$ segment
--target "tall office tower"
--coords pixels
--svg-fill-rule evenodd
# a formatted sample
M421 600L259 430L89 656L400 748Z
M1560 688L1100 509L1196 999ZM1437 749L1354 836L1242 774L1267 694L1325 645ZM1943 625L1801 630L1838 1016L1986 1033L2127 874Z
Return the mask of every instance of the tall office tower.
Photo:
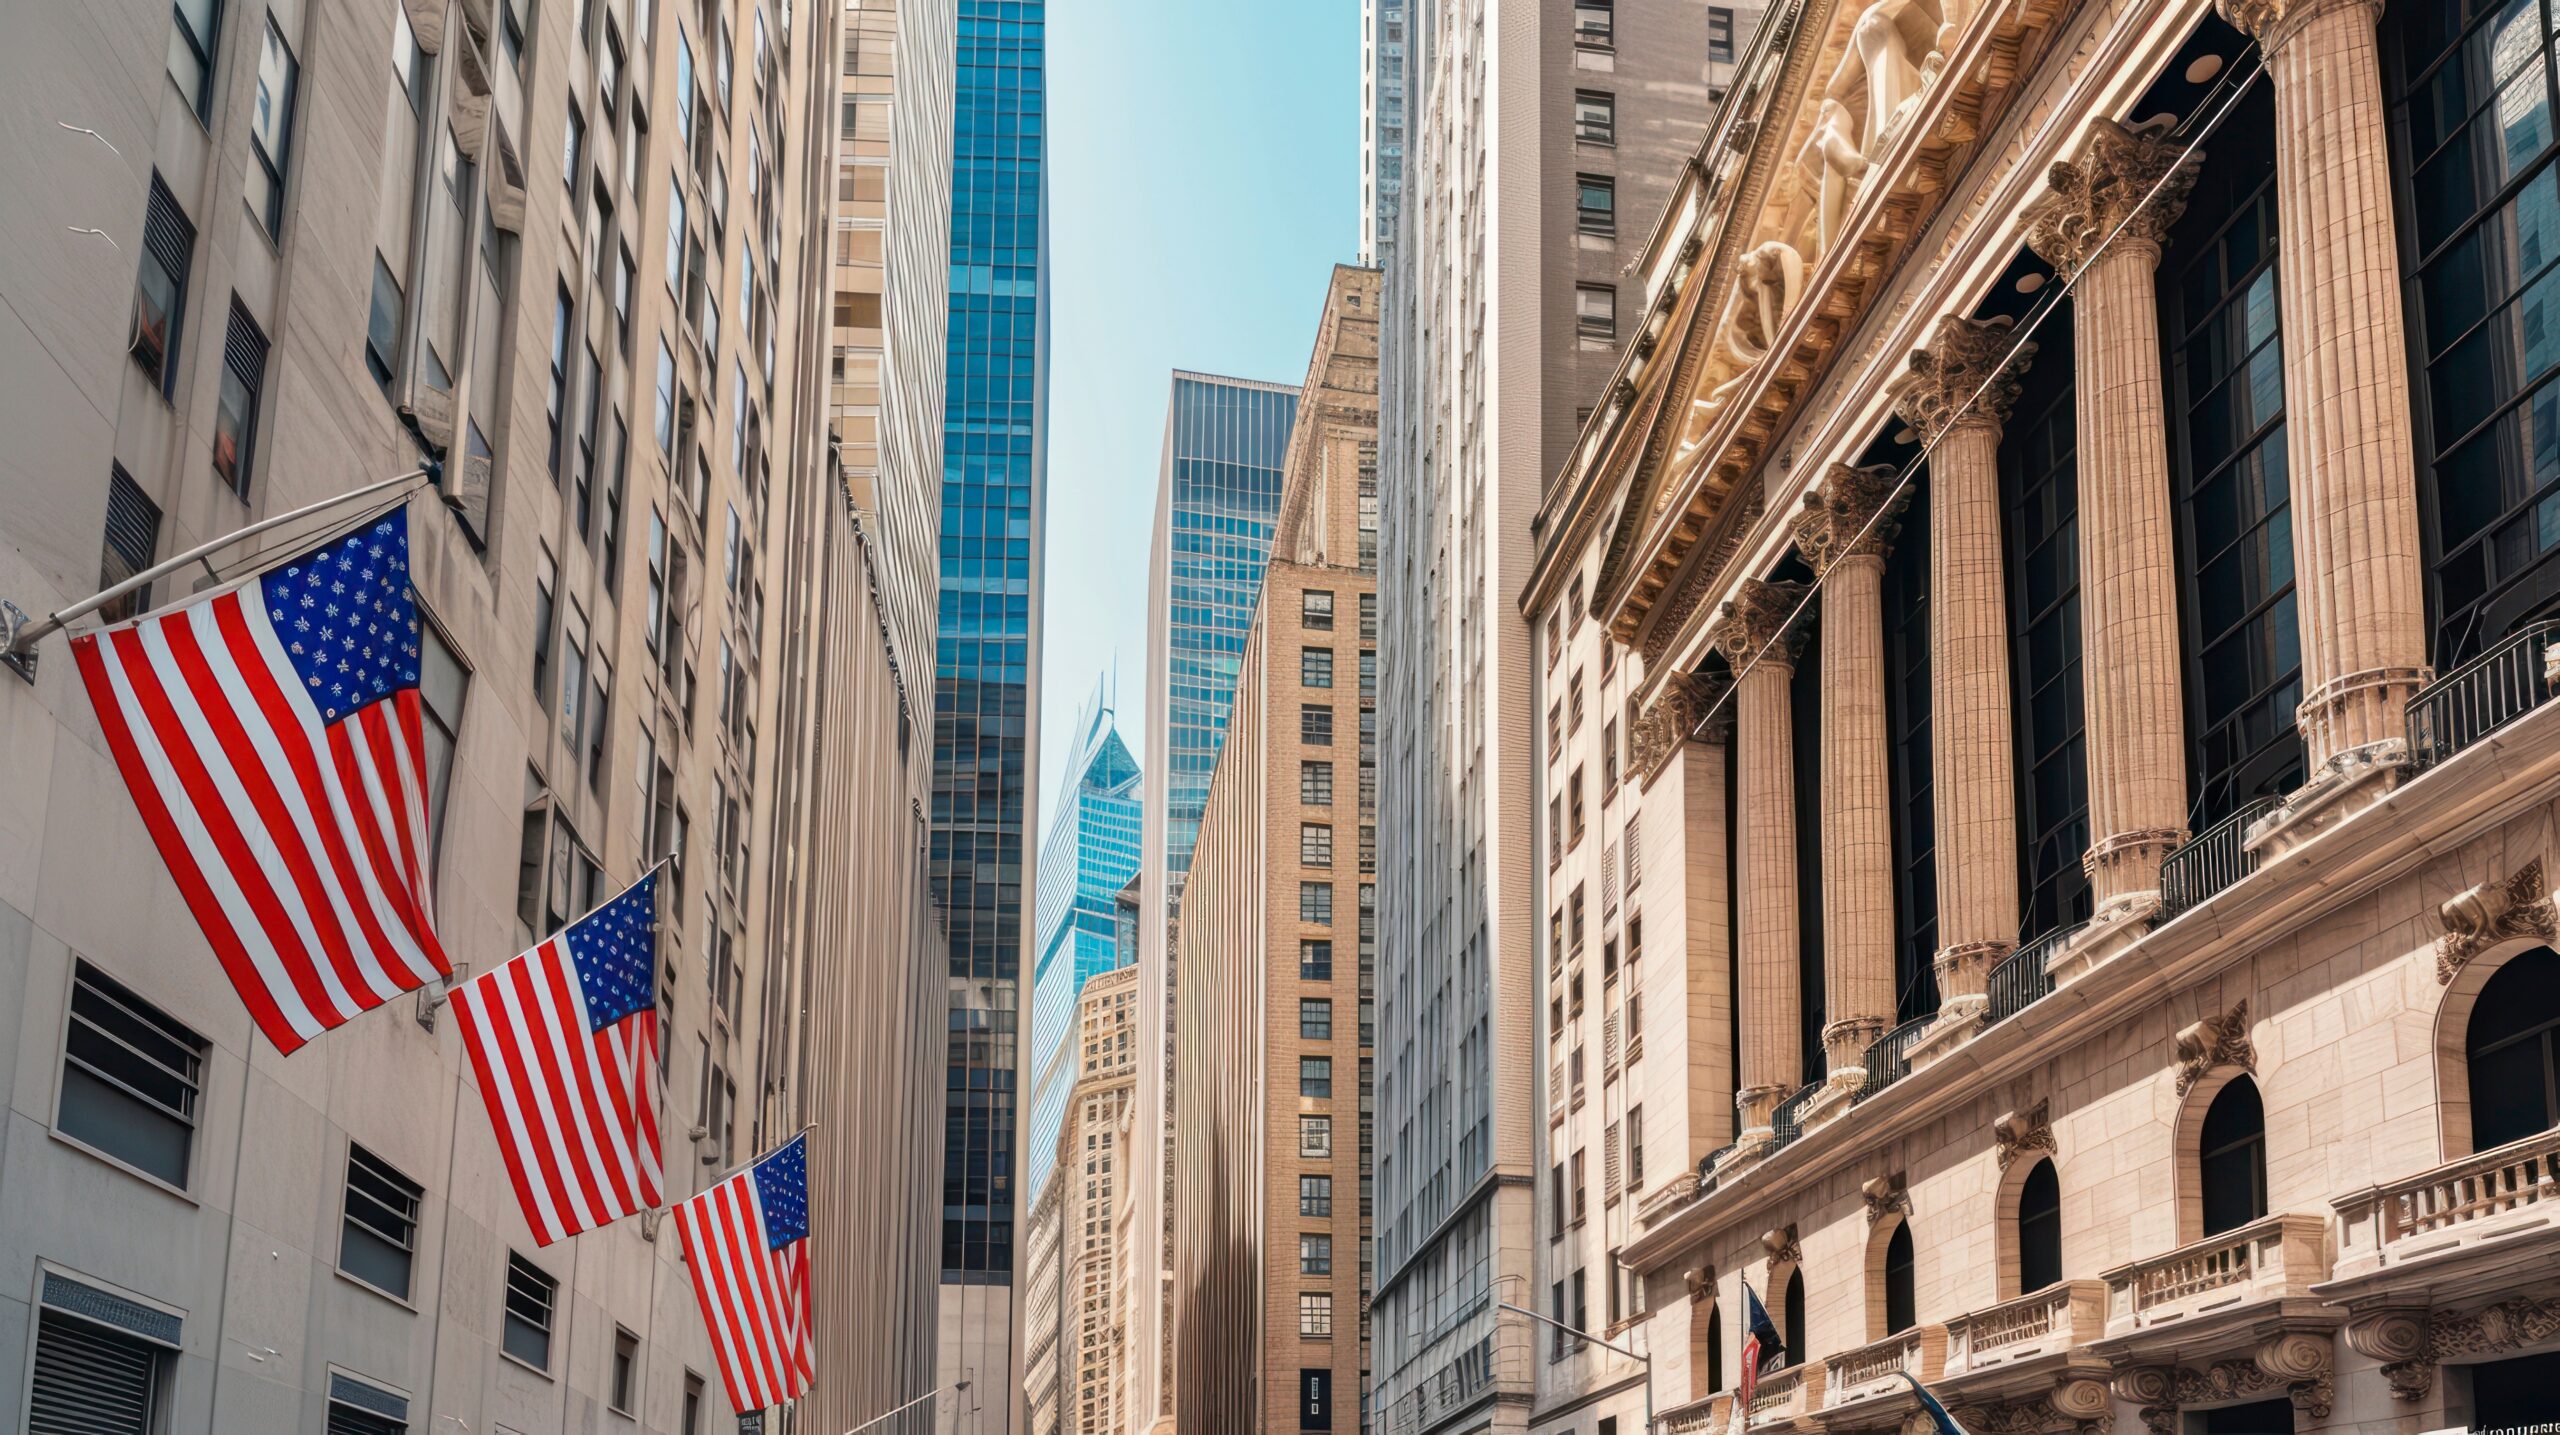
M1208 797L1179 939L1176 1178L1176 1418L1179 1428L1226 1431L1355 1430L1366 1362L1375 835L1375 462L1379 274L1373 269L1335 268L1285 458L1282 502L1258 611L1246 636L1224 744Z
M941 1331L943 1379L974 1382L960 1431L1012 1432L1020 1403L1012 1283L1022 1122L1021 977L1027 948L1024 897L1036 767L1048 307L1043 300L1046 223L1044 24L1042 0L960 0L958 7L941 504L932 827L933 878L948 921L949 969Z
M1065 1184L1049 1182L1035 1200L1023 1234L1023 1260L1016 1269L1017 1286L1022 1293L1024 1342L1023 1375L1027 1435L1057 1435L1061 1428L1064 1313L1062 1298Z
M1530 641L1517 604L1532 562L1531 522L1588 409L1600 401L1615 357L1620 277L1645 226L1689 161L1695 136L1732 69L1724 34L1748 21L1733 9L1671 0L1498 1L1474 7L1410 0L1407 59L1408 153L1395 242L1387 250L1381 422L1383 730L1378 1204L1372 1425L1385 1433L1526 1428L1536 1387L1528 1327L1493 1302L1525 1298L1539 1270L1531 1236L1539 1146L1533 1049L1535 929L1543 898L1529 843L1535 815Z
M37 24L0 53L0 90L90 133L0 152L0 302L25 319L0 331L0 599L42 614L196 545L443 457L442 488L401 494L419 608L425 861L444 950L483 974L665 861L659 972L665 1195L676 1201L811 1118L819 1151L883 1143L889 1180L939 1159L930 1128L843 1104L851 1085L892 1106L924 1055L892 1048L858 1074L842 1064L868 1026L803 1011L802 994L841 971L904 966L920 910L914 779L896 766L897 685L858 569L808 566L835 485L822 460L816 175L832 170L836 11L765 3L304 0L115 12L113 23ZM63 638L47 637L32 682L0 674L0 716L11 735L0 909L13 1138L0 1165L0 1238L22 1264L0 1299L0 1421L37 1430L565 1429L576 1411L665 1431L727 1424L719 1365L667 1224L637 1217L543 1247L528 1232L458 1033L432 990L394 999L282 1057L255 1030L117 771ZM930 1288L888 1276L858 1288L827 1275L914 1245L913 1205L857 1209L819 1175L817 1341L829 1399L871 1409L913 1390L922 1352L880 1334L931 1323ZM801 648L831 603L841 623L806 649L844 703L823 749L791 788ZM366 512L359 503L212 556L225 577L256 572ZM211 581L189 567L75 628L186 600ZM861 913L871 936L839 952L805 905ZM938 976L923 1003L886 988L878 1027L942 1006ZM821 826L878 853L782 852ZM931 603L882 579L882 609Z
M1099 679L1075 723L1076 736L1059 786L1057 812L1040 852L1035 913L1036 951L1033 992L1031 1145L1026 1155L1032 1198L1045 1186L1070 1087L1076 1079L1074 1046L1077 995L1090 978L1120 965L1117 900L1138 869L1142 821L1140 772L1116 728L1107 679Z
M1124 1148L1140 1053L1137 1043L1137 972L1119 967L1086 984L1075 1009L1077 1069L1069 1108L1055 1148L1062 1191L1059 1290L1063 1314L1057 1346L1059 1430L1084 1435L1119 1429L1124 1415L1118 1403L1127 1385L1120 1371L1131 1353L1122 1338L1117 1291L1122 1272L1118 1249L1123 1186L1137 1177Z
M1136 1187L1158 1239L1141 1247L1136 1280L1159 1291L1128 1336L1141 1348L1139 1402L1169 1417L1170 1297L1171 1006L1176 980L1168 960L1191 850L1220 745L1246 630L1250 625L1279 502L1280 472L1298 395L1287 386L1177 372L1172 377L1150 558L1146 761L1159 797L1146 806L1141 873L1140 959L1145 1049L1157 1057L1139 1077L1139 1105L1148 1113L1134 1155L1158 1176Z
M1402 193L1407 120L1407 0L1362 0L1361 230L1358 251L1362 265L1379 265L1392 242Z

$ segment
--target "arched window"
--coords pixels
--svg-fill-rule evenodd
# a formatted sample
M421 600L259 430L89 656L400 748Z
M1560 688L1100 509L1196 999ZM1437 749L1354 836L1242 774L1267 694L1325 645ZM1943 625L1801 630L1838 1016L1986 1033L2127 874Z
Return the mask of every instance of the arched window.
M2560 1126L2560 954L2545 946L2518 954L2492 975L2474 1005L2465 1037L2474 1151L2483 1151Z
M1887 1244L1883 1269L1885 1316L1885 1332L1888 1336L1905 1330L1916 1324L1915 1270L1913 1241L1908 1222L1898 1221Z
M2233 1077L2213 1099L2203 1121L2199 1160L2202 1194L2203 1233L2208 1236L2249 1224L2267 1214L2267 1200L2264 1155L2265 1135L2262 1100L2253 1079L2245 1073Z
M2039 1160L2019 1191L2015 1217L2019 1270L2019 1294L2038 1291L2062 1279L2061 1239L2058 1178L2051 1160Z
M1707 1328L1706 1388L1709 1393L1721 1392L1725 1386L1724 1363L1724 1333L1720 1307L1710 1312Z
M1785 1344L1785 1365L1791 1367L1802 1364L1806 1358L1805 1337L1806 1326L1804 1285L1801 1270L1790 1270L1782 1301L1781 1336Z

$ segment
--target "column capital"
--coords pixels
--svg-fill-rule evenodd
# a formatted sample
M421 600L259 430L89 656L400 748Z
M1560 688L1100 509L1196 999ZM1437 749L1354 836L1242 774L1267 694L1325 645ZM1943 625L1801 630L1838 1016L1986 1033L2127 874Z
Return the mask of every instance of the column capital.
M1627 719L1631 769L1648 785L1665 767L1684 744L1693 742L1721 746L1728 742L1734 726L1731 706L1718 707L1732 685L1732 679L1720 674L1695 673L1668 677L1649 706L1632 708Z
M2036 343L2015 337L2011 320L1977 320L1959 315L1943 316L1929 345L1909 353L1906 372L1894 394L1895 413L1932 441L1960 423L1981 422L1996 428L2004 426L2021 391L2020 376L2037 351Z
M1897 491L1898 472L1889 465L1862 467L1834 462L1817 487L1807 493L1794 530L1795 544L1818 574L1827 572L1836 564L1855 557L1881 562L1889 553L1899 528L1899 517L1911 498L1908 489Z
M1742 583L1734 598L1723 603L1708 636L1716 649L1727 657L1738 678L1755 660L1791 671L1808 631L1808 623L1787 621L1808 591L1807 585L1797 582L1750 579Z
M2377 27L2384 9L2384 0L2216 0L2215 9L2227 23L2260 42L2269 53L2279 49L2313 20L2337 11L2363 11L2368 27Z
M2026 210L2028 245L2065 276L2077 273L2122 226L2121 238L2155 249L2182 211L2200 169L2202 156L2182 157L2182 148L2157 129L2133 129L2111 119L2100 119L2079 159L2056 161L2047 172L2048 191ZM2281 0L2249 0L2253 3L2285 3Z

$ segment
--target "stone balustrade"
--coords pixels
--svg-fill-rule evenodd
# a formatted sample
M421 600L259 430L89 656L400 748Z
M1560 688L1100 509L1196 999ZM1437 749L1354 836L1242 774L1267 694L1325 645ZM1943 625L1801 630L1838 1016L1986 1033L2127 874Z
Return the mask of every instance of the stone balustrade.
M2064 1281L2024 1296L1954 1318L1947 1325L1943 1373L1951 1378L2045 1356L2057 1355L2099 1339L2105 1334L2107 1283L2100 1279Z
M1729 1421L1731 1397L1722 1393L1663 1410L1654 1418L1654 1428L1658 1435L1711 1435L1726 1428Z
M2339 1199L2334 1205L2339 1217L2338 1275L2342 1277L2560 1224L2560 1129L2554 1129Z
M1899 1377L1906 1373L1926 1384L1938 1380L1942 1372L1949 1335L1945 1326L1921 1324L1858 1348L1827 1357L1823 1396L1824 1409L1835 1410L1856 1402L1907 1396L1910 1387Z
M2310 1287L2330 1276L2325 1218L2314 1214L2279 1214L2104 1273L2108 1292L2107 1335L2120 1336L2192 1318L2237 1305L2311 1294Z
M1758 1429L1810 1414L1823 1408L1826 1388L1826 1360L1814 1360L1762 1377L1758 1383L1748 1414L1748 1427Z

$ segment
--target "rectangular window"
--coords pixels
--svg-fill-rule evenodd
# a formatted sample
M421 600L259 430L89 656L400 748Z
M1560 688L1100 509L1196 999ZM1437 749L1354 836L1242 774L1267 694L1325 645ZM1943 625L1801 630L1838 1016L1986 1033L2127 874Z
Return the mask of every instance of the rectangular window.
M1301 1037L1305 1040L1317 1041L1330 1040L1332 1035L1332 1001L1328 998L1301 998L1299 1002Z
M568 104L563 147L564 184L572 193L576 191L585 138L585 121L577 104L573 100Z
M1358 603L1360 628L1359 637L1365 643L1375 643L1378 639L1377 620L1377 595L1371 592L1360 594Z
M1328 1176L1302 1175L1299 1179L1299 1208L1302 1216L1315 1217L1329 1217L1332 1213L1332 1178Z
M374 1154L350 1144L346 1174L339 1268L354 1278L405 1301L411 1294L418 1220L423 1200L423 1188Z
M246 498L253 471L255 433L259 416L268 340L235 295L232 305L225 347L225 362L215 421L213 464L216 474L236 493Z
M1305 629L1318 631L1331 630L1334 624L1334 595L1328 591L1310 590L1302 593L1302 624Z
M1625 1123L1628 1159L1628 1185L1630 1190L1641 1192L1644 1180L1644 1157L1642 1107L1630 1107Z
M1302 882L1300 890L1300 915L1303 922L1314 924L1329 925L1333 918L1333 885L1325 882Z
M626 1329L616 1328L610 1377L609 1409L629 1415L636 1407L639 1338Z
M47 1305L39 1309L25 1428L35 1432L150 1431L162 1428L178 1351L172 1347ZM89 1295L86 1305L105 1295L47 1273L42 1282L47 1291L70 1299ZM180 1322L151 1309L146 1318L169 1323L173 1337Z
M1328 648L1307 647L1301 650L1301 684L1309 688L1330 689L1333 685L1333 651Z
M1310 746L1331 746L1333 731L1333 713L1328 705L1306 704L1301 707L1301 743Z
M1333 1332L1333 1295L1328 1292L1302 1292L1299 1297L1300 1331L1302 1338L1330 1339Z
M596 446L601 420L601 409L604 384L600 357L591 345L583 346L586 361L580 380L587 404L578 428L576 461L572 473L572 517L575 530L581 539L593 542L594 492L596 469Z
M654 434L663 455L672 457L674 449L675 365L671 348L662 335L656 369L654 422Z
M1300 1236L1300 1259L1301 1273L1308 1275L1330 1275L1332 1268L1332 1239L1330 1235L1307 1233Z
M1732 63L1736 57L1735 15L1731 7L1724 6L1708 6L1707 11L1708 57L1711 62Z
M684 1381L679 1435L703 1435L702 1414L705 1402L705 1384L700 1377L687 1371Z
M546 412L549 436L548 459L550 471L556 480L561 476L564 458L565 417L569 380L568 364L570 339L573 325L574 302L566 283L562 281L557 285L554 326L551 339Z
M1300 944L1301 952L1301 980L1313 982L1330 982L1332 975L1332 943L1328 940L1302 940Z
M1572 1219L1575 1224L1581 1224L1587 1216L1587 1169L1586 1152L1578 1150L1571 1155L1571 1199Z
M1300 1075L1299 1092L1302 1097L1330 1097L1332 1092L1331 1058L1316 1056L1302 1056L1299 1060Z
M251 143L252 164L247 176L246 201L270 236L280 238L285 180L298 79L298 63L271 14L267 17L252 114Z
M1584 796L1584 769L1577 765L1571 776L1568 789L1570 824L1570 844L1579 844L1586 831L1586 818Z
M1612 147L1615 141L1614 118L1614 96L1603 91L1577 90L1574 95L1573 110L1574 136L1577 142Z
M1575 45L1580 48L1606 50L1614 46L1614 18L1611 0L1575 0L1573 7L1573 28Z
M85 961L76 961L56 1124L62 1135L182 1190L187 1186L208 1042Z
M613 301L616 320L617 347L626 357L631 348L631 304L636 281L636 262L628 244L618 244L613 282Z
M1577 334L1583 340L1604 344L1614 341L1616 337L1616 293L1613 284L1579 284L1575 291Z
M1300 862L1304 866L1330 867L1333 860L1333 830L1329 824L1302 823Z
M539 1370L548 1370L558 1281L521 1256L509 1253L503 1311L502 1352Z
M672 295L683 294L685 260L687 245L685 217L685 195L680 174L671 171L669 190L667 240L665 272L666 285Z
M1308 1159L1329 1159L1332 1154L1332 1118L1328 1115L1301 1115L1299 1119L1300 1155Z
M545 552L539 559L534 623L531 679L534 697L547 711L551 705L550 676L553 655L552 636L555 601L556 564Z
M135 308L129 347L131 354L165 396L174 389L176 360L196 230L155 170L150 188L143 253L139 262Z
M174 25L167 53L167 72L199 120L209 120L215 52L221 20L221 0L173 0Z
M377 250L365 343L365 356L368 369L378 386L388 394L398 372L405 307L405 297L399 278Z
M1300 798L1302 804L1312 806L1329 806L1333 801L1333 763L1322 760L1302 760L1301 767Z
M1604 769L1601 791L1604 803L1616 790L1619 780L1619 753L1617 735L1619 729L1614 719L1603 727L1603 765Z
M1616 233L1616 212L1614 179L1608 176L1581 174L1576 176L1577 190L1577 227L1582 233L1606 237Z
M162 513L120 463L111 463L110 488L102 551L100 585L102 591L124 581L151 566L157 547ZM102 622L118 623L148 609L150 585L146 584L96 609Z

